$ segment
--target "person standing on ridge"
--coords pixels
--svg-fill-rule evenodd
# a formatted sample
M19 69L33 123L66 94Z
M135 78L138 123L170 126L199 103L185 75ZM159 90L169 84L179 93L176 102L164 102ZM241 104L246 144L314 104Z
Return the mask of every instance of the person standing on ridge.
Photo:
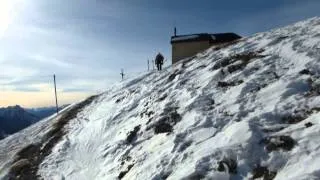
M164 59L163 55L160 53L158 53L155 59L155 64L157 67L158 71L161 71L162 69L162 67Z

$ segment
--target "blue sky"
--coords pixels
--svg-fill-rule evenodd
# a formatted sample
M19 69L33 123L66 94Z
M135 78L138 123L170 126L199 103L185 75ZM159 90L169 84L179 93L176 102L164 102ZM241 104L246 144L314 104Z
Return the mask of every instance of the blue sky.
M319 16L320 0L258 0L236 1L226 0L222 1L208 0L189 1L185 0L134 0L130 1L106 0L0 0L2 11L0 21L0 92L7 91L27 92L50 91L51 86L50 82L52 74L56 73L60 92L77 93L92 93L92 91L106 87L120 79L120 69L124 68L128 75L146 70L146 60L154 57L158 51L163 52L170 62L170 37L173 33L173 27L177 26L178 34L205 32L234 32L244 36L282 26L315 16Z

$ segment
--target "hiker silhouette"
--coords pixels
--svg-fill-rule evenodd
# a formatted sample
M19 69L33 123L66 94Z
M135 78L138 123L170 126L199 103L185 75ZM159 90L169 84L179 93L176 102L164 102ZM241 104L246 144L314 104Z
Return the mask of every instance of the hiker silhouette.
M164 58L162 54L159 52L156 57L155 60L155 64L157 67L158 71L161 71L162 69L163 62Z

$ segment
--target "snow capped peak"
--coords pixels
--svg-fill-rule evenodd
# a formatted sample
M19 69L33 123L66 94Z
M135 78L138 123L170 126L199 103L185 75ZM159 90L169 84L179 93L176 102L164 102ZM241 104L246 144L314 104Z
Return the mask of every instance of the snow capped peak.
M320 18L314 18L282 28L256 34L233 43L213 47L193 57L188 58L161 72L151 72L122 83L103 93L71 106L55 119L31 127L19 135L1 141L0 148L6 155L0 154L1 167L12 176L29 177L40 176L45 179L225 179L319 179L320 150L319 145L320 126L319 122L320 112L320 53ZM16 143L17 139L23 139L27 136L34 137L36 143L28 138L22 147ZM33 133L46 126L41 136ZM3 144L14 144L15 150L11 149ZM26 171L35 168L36 172Z

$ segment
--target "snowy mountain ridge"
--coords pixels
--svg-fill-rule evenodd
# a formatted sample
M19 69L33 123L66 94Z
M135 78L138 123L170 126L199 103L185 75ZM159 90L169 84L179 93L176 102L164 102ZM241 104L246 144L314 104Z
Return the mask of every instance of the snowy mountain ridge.
M160 179L308 179L320 179L320 123L320 18L313 18L286 27L254 35L228 45L213 47L204 52L183 61L161 72L151 72L117 85L99 95L90 98L78 104L69 105L60 115L49 118L5 139L0 142L0 179L24 179L32 176L41 179Z

